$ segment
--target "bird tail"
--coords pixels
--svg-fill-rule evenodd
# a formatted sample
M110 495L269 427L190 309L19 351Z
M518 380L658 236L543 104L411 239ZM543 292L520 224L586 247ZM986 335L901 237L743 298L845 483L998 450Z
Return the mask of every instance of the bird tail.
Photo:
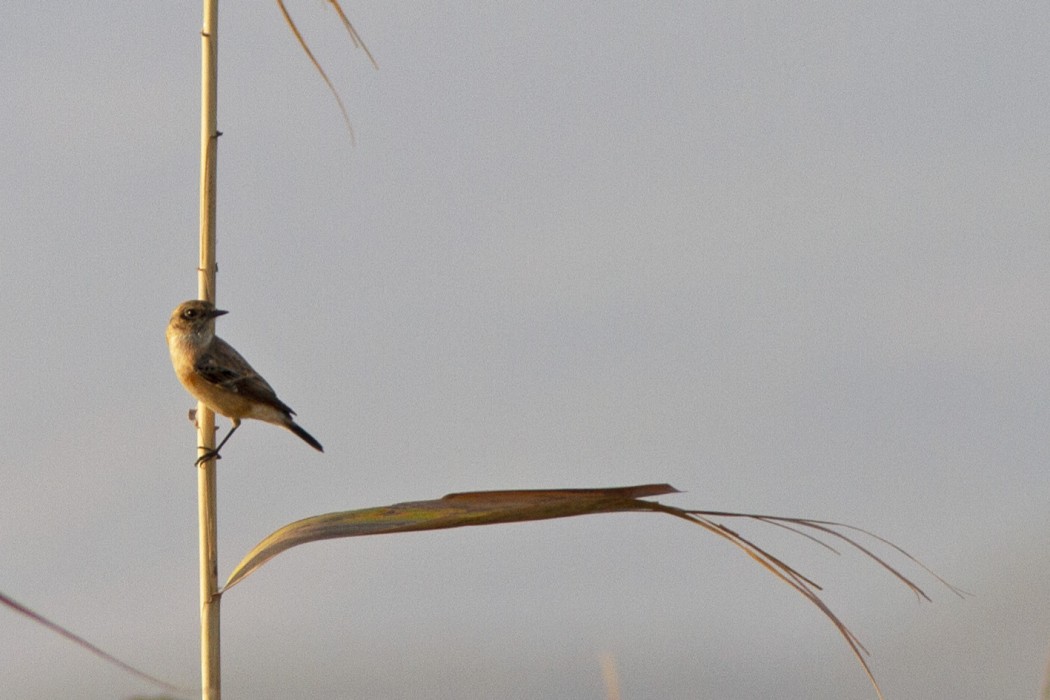
M289 423L285 426L292 432L312 447L320 452L323 452L323 448L321 444L305 430L293 421L289 420Z

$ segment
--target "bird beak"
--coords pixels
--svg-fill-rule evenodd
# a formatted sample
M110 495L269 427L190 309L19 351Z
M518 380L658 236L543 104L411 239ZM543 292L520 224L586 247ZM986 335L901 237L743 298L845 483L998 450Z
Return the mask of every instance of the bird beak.
M209 314L209 318L214 318L229 313L225 310L213 309Z

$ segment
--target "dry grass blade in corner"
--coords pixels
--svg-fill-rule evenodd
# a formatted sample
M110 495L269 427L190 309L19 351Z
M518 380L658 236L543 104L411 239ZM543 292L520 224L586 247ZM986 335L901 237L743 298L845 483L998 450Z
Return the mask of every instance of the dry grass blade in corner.
M282 527L263 540L243 559L230 576L223 591L228 590L276 555L299 544L326 539L549 519L601 513L650 511L660 512L683 519L727 540L742 550L769 572L802 595L828 618L843 638L860 664L879 698L883 697L865 657L869 653L853 633L819 596L822 587L781 559L718 520L743 518L784 528L837 553L827 539L844 543L862 553L898 579L922 600L930 599L919 586L872 550L840 530L850 530L873 538L927 571L927 567L898 546L872 533L844 524L800 518L681 509L642 498L678 492L668 484L649 484L622 488L497 491L452 494L435 500L400 503L382 507L325 514L304 519ZM939 580L961 597L964 593L933 574Z
M128 673L159 687L177 694L182 697L195 695L195 691L174 685L140 670L105 651L65 628L24 606L0 592L0 604L6 606L72 642L96 656Z
M309 59L322 78L335 99L340 110L351 138L351 143L355 140L353 128L345 105L338 91L314 55L289 13L283 0L275 0L286 22ZM328 0L336 10L355 47L364 51L374 68L378 70L378 64L370 51L344 12L337 0Z

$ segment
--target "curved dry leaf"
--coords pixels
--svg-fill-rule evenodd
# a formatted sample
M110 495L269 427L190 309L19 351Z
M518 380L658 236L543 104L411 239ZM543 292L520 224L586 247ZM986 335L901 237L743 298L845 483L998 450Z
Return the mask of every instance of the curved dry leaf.
M879 698L883 697L865 657L868 652L854 634L820 598L820 585L765 549L717 520L742 518L787 529L837 553L824 538L830 538L856 549L898 579L922 600L930 599L919 586L867 546L841 531L845 530L871 537L924 569L961 597L964 593L937 576L918 560L896 545L870 532L845 524L811 519L713 511L689 510L640 499L679 492L669 484L649 484L629 487L585 489L494 491L449 494L441 499L401 503L382 507L317 515L286 525L265 538L238 565L228 579L223 592L242 580L279 553L300 544L327 539L549 519L601 513L648 511L660 512L683 519L725 539L742 550L769 572L801 594L830 620L858 660Z
M291 523L274 532L258 544L233 571L222 590L227 590L281 552L300 544L327 539L548 519L596 513L650 510L652 503L636 500L644 497L678 492L666 483L640 486L603 489L498 491L449 494L442 499L401 503L381 507L319 515Z

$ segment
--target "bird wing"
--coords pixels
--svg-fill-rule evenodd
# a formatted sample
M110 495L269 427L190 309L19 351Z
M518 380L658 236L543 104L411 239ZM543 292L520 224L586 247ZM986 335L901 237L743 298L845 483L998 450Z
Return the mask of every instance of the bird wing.
M194 368L201 378L226 390L242 395L247 399L268 404L291 416L296 414L291 408L279 400L275 392L262 376L257 373L241 355L222 339L215 337L208 351L199 356Z

